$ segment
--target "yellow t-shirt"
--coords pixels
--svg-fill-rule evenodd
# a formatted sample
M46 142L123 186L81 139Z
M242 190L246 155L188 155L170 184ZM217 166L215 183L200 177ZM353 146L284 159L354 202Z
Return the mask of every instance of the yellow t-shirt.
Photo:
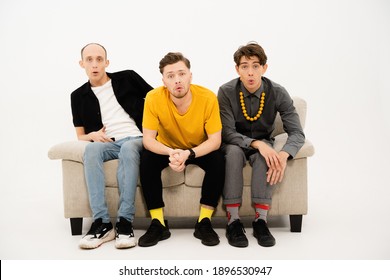
M208 89L198 85L191 84L190 89L192 96L192 101L186 113L182 115L179 114L176 107L172 101L169 92L165 87L161 87L151 90L147 95L145 99L145 105L143 119L143 127L152 130L157 130L157 141L169 147L173 148L186 149L195 147L199 145L207 139L207 134L212 134L222 130L222 125L220 117L219 106L216 95Z

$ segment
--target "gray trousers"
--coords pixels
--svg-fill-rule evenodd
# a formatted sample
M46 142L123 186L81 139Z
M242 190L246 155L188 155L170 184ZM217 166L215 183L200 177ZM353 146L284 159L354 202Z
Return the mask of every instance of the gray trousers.
M225 181L223 193L223 204L235 204L237 203L242 204L243 185L243 169L248 161L252 168L251 187L251 195L252 203L265 204L271 205L273 188L266 180L266 173L268 169L265 159L258 151L253 150L253 152L246 155L243 149L236 145L223 144L221 148L225 156Z

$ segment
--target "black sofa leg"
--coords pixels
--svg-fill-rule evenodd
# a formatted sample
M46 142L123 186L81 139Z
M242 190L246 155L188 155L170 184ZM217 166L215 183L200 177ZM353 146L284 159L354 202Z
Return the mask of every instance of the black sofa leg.
M290 222L291 232L301 232L302 224L302 215L290 215Z
M82 234L82 230L83 218L70 218L71 229L72 235L80 235Z

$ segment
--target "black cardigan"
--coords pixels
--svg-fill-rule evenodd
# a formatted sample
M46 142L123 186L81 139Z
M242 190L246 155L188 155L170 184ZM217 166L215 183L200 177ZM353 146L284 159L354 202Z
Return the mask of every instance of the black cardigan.
M142 131L142 121L144 105L144 98L149 91L153 89L146 81L133 70L126 70L121 72L111 73L107 73L111 80L114 93L118 102L123 108L134 120L138 128ZM92 90L89 81L71 93L71 106L73 118L73 123L75 127L84 127L86 135L91 132L100 130L103 126L99 102Z

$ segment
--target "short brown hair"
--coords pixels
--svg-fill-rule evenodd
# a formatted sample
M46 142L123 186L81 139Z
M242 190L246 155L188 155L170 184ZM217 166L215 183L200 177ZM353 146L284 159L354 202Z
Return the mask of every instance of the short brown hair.
M183 61L188 69L191 67L190 62L188 59L184 57L182 53L178 52L170 52L164 56L161 60L159 64L160 73L163 74L164 67L168 65L174 64L178 62Z
M244 46L240 46L238 50L234 53L234 60L237 66L239 66L241 58L244 56L249 59L249 58L254 56L258 57L260 64L260 65L264 66L267 62L267 57L263 49L258 43L254 42L249 42L248 44Z
M105 48L101 44L95 43L88 43L88 44L84 46L81 50L81 59L83 59L83 52L86 47L90 45L95 45L99 46L104 50L105 54L105 59L107 59L107 52Z

